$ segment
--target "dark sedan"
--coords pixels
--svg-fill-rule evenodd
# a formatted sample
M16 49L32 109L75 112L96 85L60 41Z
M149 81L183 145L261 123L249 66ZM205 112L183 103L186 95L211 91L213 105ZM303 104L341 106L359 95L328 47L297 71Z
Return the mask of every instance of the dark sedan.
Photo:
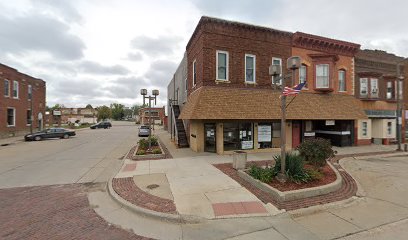
M76 135L75 131L62 128L49 128L49 129L31 134L29 134L25 135L25 141L39 141L43 139L54 138L61 138L66 139L70 137L70 136L74 136Z
M112 127L112 124L109 122L100 122L96 124L90 126L91 129L102 128L106 129Z

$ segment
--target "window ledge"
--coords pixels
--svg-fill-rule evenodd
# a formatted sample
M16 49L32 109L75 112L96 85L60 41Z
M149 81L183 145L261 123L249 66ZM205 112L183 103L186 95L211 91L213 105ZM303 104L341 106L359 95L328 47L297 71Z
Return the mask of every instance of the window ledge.
M15 127L15 125L7 125L8 129L9 128Z
M332 92L335 90L332 88L314 88L315 91L324 92Z
M215 80L216 84L223 83L231 83L231 81L227 80Z
M257 83L255 82L251 82L245 81L244 83L247 85L257 85Z

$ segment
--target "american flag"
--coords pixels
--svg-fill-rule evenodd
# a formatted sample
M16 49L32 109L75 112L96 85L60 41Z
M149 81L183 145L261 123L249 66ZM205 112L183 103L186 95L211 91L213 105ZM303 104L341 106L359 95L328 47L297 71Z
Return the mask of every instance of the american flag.
M295 95L299 94L299 93L304 86L305 86L306 82L302 82L304 83L301 83L292 87L293 88L288 87L284 87L284 89L282 93L282 96Z

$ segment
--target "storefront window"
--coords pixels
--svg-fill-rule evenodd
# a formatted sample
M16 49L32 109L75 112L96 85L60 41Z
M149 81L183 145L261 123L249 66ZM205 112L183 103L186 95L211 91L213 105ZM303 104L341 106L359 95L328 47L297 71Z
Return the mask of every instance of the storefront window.
M253 149L253 127L252 123L224 123L223 133L224 137L224 151L239 150Z
M258 147L259 149L272 148L272 124L270 123L259 123L258 126Z

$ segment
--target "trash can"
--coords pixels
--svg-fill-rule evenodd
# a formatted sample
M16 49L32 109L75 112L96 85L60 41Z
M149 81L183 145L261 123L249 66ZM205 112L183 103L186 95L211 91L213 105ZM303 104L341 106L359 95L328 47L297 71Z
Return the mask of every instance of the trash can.
M246 168L247 157L247 153L244 151L234 151L233 154L233 168L237 170L241 170Z

